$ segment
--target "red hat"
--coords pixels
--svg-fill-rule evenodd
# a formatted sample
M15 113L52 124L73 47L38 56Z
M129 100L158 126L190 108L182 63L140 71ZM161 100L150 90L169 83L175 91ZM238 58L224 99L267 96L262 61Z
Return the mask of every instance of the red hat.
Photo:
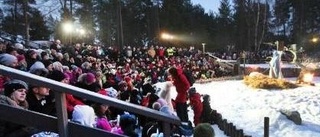
M100 89L98 92L98 93L103 95L107 95L107 91L104 89Z
M24 55L18 55L16 56L18 61L19 62L25 59Z
M129 76L125 76L124 79L126 83L127 81L127 83L131 81L132 80Z

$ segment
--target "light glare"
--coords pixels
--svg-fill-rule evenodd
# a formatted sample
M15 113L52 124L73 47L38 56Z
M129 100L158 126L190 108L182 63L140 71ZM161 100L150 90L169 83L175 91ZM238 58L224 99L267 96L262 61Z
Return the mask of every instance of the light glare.
M72 23L68 22L67 22L63 24L63 28L66 33L68 33L72 32L73 28L73 27Z
M313 74L309 73L305 73L303 77L303 81L309 83L311 83L313 80Z

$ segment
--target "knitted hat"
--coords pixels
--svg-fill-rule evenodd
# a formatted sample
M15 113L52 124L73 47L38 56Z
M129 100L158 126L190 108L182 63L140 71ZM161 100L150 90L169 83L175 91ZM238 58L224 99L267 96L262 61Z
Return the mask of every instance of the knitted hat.
M72 114L72 121L79 123L82 125L90 127L94 127L94 126L96 123L95 119L96 119L95 113L93 108L87 105L76 105L74 108L74 110Z
M128 114L124 113L126 114L121 115L120 118L120 127L123 129L127 128L125 127L129 127L135 125L136 125L136 117L134 115Z
M24 89L28 90L28 85L23 81L14 79L12 80L11 80L5 83L4 86L4 95L6 96L10 96L15 90L20 89Z
M24 46L23 45L19 43L15 43L14 48L17 49L24 49Z
M49 78L53 80L61 82L62 80L66 78L65 74L62 72L57 70L54 70L51 72L52 73L48 75L48 79Z
M91 65L89 62L85 62L81 64L81 68L84 69L90 69Z
M46 76L50 73L49 72L46 68L38 68L40 69L35 69L29 72L31 73L39 76L46 77L48 77Z
M105 89L107 93L105 94L108 96L114 98L116 98L118 93L117 94L117 90L112 87L107 88Z
M74 71L75 71L79 68L75 65L71 65L71 69Z
M37 61L33 64L32 64L29 70L30 73L32 73L32 71L37 69L41 69L45 68L44 64L42 62L38 61Z
M64 74L64 79L66 79L66 78L70 80L72 75L71 73L66 72L62 73Z
M160 110L161 106L162 105L158 102L154 102L152 105L152 108L156 110Z
M191 95L195 93L196 93L196 91L195 87L191 87L188 91L189 95Z
M214 130L210 124L208 123L201 123L197 125L194 130L194 135L192 136L196 137L200 137L204 136L209 137L214 137L215 135Z
M30 67L29 72L36 75L45 77L47 76L49 72L45 67L43 63L39 61L36 62Z
M63 67L62 69L63 65L58 61L56 61L52 63L54 71L55 70L63 71Z
M94 74L92 73L87 73L86 78L86 82L89 83L93 83L95 80L96 79Z
M25 59L24 55L18 55L17 58L18 63L19 62Z
M18 61L16 57L10 54L4 53L5 54L0 54L0 64L7 66L10 66L14 63Z
M102 89L97 92L100 94L114 98L116 98L118 93L117 94L117 89L116 91L113 87L109 87L111 88Z

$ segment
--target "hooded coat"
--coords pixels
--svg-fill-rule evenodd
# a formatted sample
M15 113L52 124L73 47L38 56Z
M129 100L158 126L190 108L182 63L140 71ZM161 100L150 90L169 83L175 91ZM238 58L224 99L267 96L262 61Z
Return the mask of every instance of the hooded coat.
M175 100L178 103L186 103L187 101L187 94L188 94L187 92L190 87L190 85L186 77L183 73L183 70L179 68L177 68L177 75L174 79L174 80L173 84L175 85L177 93L178 93Z
M203 110L203 106L201 100L201 95L199 93L195 93L191 95L190 96L190 104L194 112L194 124L195 126L199 124L200 123L201 115Z

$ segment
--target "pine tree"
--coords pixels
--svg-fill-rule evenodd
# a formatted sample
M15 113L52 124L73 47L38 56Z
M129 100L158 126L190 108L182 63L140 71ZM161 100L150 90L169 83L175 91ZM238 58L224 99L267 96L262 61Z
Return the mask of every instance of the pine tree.
M94 1L88 1L80 0L76 0L76 1L79 6L76 10L75 12L75 16L76 16L79 18L80 26L74 26L77 27L73 29L75 29L75 34L80 34L78 35L74 35L74 39L76 39L81 40L78 42L93 43L94 37L95 39L96 29L95 31L96 24L94 23L96 19L94 15ZM79 33L80 29L83 29L85 32L85 34L81 34ZM82 36L83 35L85 36Z
M44 19L39 10L29 5L34 4L36 4L34 0L20 0L22 1L14 0L4 0L4 4L9 8L10 14L4 17L4 19L1 23L3 30L16 36L19 35L24 36L26 44L27 44L29 40L31 35L32 39L47 39L50 34L50 33L45 25Z
M231 6L229 0L221 0L220 6L218 10L219 10L219 14L217 18L218 23L217 26L219 28L218 33L220 35L216 35L215 38L217 45L224 48L225 49L231 50L234 46L233 35L233 22L232 17Z

